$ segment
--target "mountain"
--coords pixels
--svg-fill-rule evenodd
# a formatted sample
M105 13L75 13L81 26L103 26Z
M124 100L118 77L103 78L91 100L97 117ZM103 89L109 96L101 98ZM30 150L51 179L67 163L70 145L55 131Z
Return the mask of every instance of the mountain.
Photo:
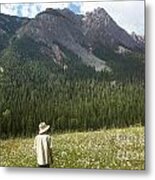
M27 57L32 58L47 58L53 61L53 63L62 68L67 68L72 66L70 61L67 59L71 59L76 61L74 64L79 61L81 67L82 65L94 68L97 71L102 71L113 72L115 67L120 63L122 64L122 60L121 62L115 60L116 58L119 59L126 54L137 54L135 53L144 54L144 46L145 42L137 36L130 35L123 29L117 25L117 24L103 8L98 8L91 12L84 15L78 15L74 13L68 9L55 9L49 8L44 11L36 15L36 17L31 19L27 18L23 18L1 14L0 15L0 38L1 42L0 49L2 58L5 54L7 49L12 49L17 54L23 58L23 59ZM123 66L126 67L125 63Z
M5 15L0 13L0 43L1 41L0 46L0 51L7 47L9 43L9 39L13 36L20 27L28 22L30 20L27 18L21 18L14 16Z
M35 19L31 20L29 23L22 27L17 31L17 38L21 38L24 36L30 37L35 41L44 45L40 48L43 53L47 53L47 55L52 54L52 56L55 60L55 62L59 63L64 60L63 59L64 57L63 53L64 54L61 50L60 46L62 46L69 50L82 59L83 63L87 65L93 66L98 71L108 68L103 60L102 60L90 53L89 53L87 49L86 50L87 43L86 39L83 33L80 25L81 17L75 14L67 9L62 10L48 9L46 11L38 14Z
M144 49L145 47L144 48L145 44L145 40L143 36L139 35L138 35L134 32L133 31L131 35L133 39L133 40L137 42L137 45L138 43L140 47Z
M87 13L85 17L83 19L83 28L85 36L88 38L93 49L95 49L99 43L102 47L107 46L111 48L116 49L120 46L121 46L128 49L133 51L136 50L142 50L143 48L143 44L144 42L139 43L134 39L123 29L117 25L117 24L108 14L103 8L98 8L94 10L94 12Z
M141 124L145 125L144 116L144 90L145 68L145 61L143 45L145 43L135 36L129 34L119 26L115 22L104 9L98 8L94 12L83 15L78 15L67 9L47 9L43 12L37 14L35 18L19 18L19 17L0 14L0 123L0 138L28 136L32 136L36 131L36 125L43 121L51 125L55 132L92 130L104 128L127 127Z

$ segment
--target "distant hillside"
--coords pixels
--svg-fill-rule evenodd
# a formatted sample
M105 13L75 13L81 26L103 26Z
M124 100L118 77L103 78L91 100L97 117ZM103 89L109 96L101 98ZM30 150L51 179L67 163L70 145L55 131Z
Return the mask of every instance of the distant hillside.
M30 51L29 58L36 57L40 54L39 57L46 57L50 59L56 64L62 68L70 66L70 62L66 61L68 60L70 55L65 53L67 51L71 53L75 58L81 59L82 64L93 68L97 71L107 71L111 72L115 71L115 67L123 64L115 61L111 55L115 56L122 61L124 61L124 56L135 55L137 60L137 54L143 58L144 50L144 39L143 41L135 37L140 37L138 36L129 35L126 31L117 25L117 24L108 14L103 8L98 8L93 11L95 12L87 13L85 16L81 15L77 15L68 9L53 9L49 8L42 12L37 15L34 19L22 18L6 15L0 14L0 41L1 39L0 51L9 48L16 47L16 52L19 53L23 51L22 55L24 55ZM125 64L129 67L128 63L132 66L132 61ZM35 44L35 48L30 47L33 44ZM113 61L114 67L111 63L111 59ZM0 55L3 56L6 51ZM135 64L138 62L135 59ZM37 46L37 51L35 49Z

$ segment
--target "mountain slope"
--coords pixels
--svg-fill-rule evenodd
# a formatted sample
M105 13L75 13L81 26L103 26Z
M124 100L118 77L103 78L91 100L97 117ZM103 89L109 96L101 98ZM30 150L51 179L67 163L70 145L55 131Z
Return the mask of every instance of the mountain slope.
M9 45L9 41L11 37L15 34L18 29L29 21L29 19L27 18L20 18L16 16L12 16L6 15L0 13L0 43L1 41L0 46L0 51L1 51Z
M136 41L123 29L117 25L117 24L108 14L103 8L98 8L94 10L94 12L87 13L85 17L83 19L83 29L85 36L89 39L90 43L93 48L96 48L96 44L100 44L103 46L101 47L107 46L115 49L119 47L117 46L122 46L126 48L134 51L135 50L140 50L144 48L144 47L143 43L140 44Z
M143 54L144 48L144 42L137 39L138 36L129 35L125 30L118 26L116 22L112 19L104 9L98 8L92 12L85 15L77 15L68 9L62 9L64 10L48 8L43 12L40 13L33 19L13 17L6 15L0 14L0 34L1 44L0 51L9 48L16 49L16 53L18 54L22 51L22 59L29 54L29 59L33 58L34 59L40 57L49 59L62 68L67 67L71 67L69 59L73 59L77 61L81 61L80 65L88 66L93 67L97 71L114 71L113 67L114 69L119 63L120 58L120 68L126 54L134 54L138 53ZM71 53L66 56L66 50ZM125 69L130 65L124 64ZM114 62L115 66L110 64ZM71 54L72 58L69 58L70 54ZM2 54L5 54L5 50ZM135 60L137 57L135 55Z
M44 44L41 48L41 51L49 51L48 55L49 54L54 54L55 57L57 53L56 50L59 51L59 54L63 54L60 49L58 45L59 44L63 46L67 49L71 51L80 58L81 58L84 63L84 64L89 65L93 67L98 71L103 70L107 67L108 70L108 68L103 60L101 60L93 55L94 54L89 54L88 50L85 48L87 44L86 39L76 21L75 22L71 21L68 17L65 16L66 10L65 12L63 11L51 9L37 15L35 19L31 20L29 23L22 27L17 31L17 38L21 38L25 35L32 38L34 40L39 43ZM56 58L56 60L60 62L61 60L61 56L60 58ZM68 14L71 11L67 10ZM75 13L74 16L76 16Z

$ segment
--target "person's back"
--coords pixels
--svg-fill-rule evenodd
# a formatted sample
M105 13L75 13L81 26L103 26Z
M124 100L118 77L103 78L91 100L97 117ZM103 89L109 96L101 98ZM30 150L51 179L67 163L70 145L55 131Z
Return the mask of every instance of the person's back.
M49 166L51 162L52 145L51 138L48 134L46 134L47 129L48 129L50 128L46 128L46 132L45 130L41 132L40 130L39 135L36 136L34 142L34 147L36 151L37 158L37 162L40 168L41 167L49 167Z

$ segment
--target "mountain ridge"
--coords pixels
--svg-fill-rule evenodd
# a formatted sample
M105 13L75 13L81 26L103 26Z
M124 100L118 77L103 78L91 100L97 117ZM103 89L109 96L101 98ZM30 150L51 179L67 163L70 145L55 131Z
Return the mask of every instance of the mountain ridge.
M112 52L122 54L133 52L143 52L144 48L144 41L140 40L139 36L130 35L122 28L117 25L117 24L103 8L98 8L91 12L84 15L78 15L68 9L56 9L48 8L44 11L39 13L33 19L25 18L21 18L14 16L4 15L0 14L0 23L3 16L4 16L10 20L14 18L14 26L16 26L15 30L12 32L12 36L5 41L4 42L5 46L0 49L2 50L8 47L6 46L13 45L17 40L22 41L22 37L28 37L40 45L39 50L42 54L52 58L55 63L61 66L67 65L63 61L66 57L64 51L59 47L62 46L72 52L76 56L82 60L83 64L95 68L96 71L111 71L111 67L107 63L108 59L104 58L104 56L99 56L95 53L98 49L101 51L105 51L110 48ZM3 30L5 23L1 23L0 26L0 32ZM2 32L0 37L2 40ZM7 32L4 33L7 34Z

